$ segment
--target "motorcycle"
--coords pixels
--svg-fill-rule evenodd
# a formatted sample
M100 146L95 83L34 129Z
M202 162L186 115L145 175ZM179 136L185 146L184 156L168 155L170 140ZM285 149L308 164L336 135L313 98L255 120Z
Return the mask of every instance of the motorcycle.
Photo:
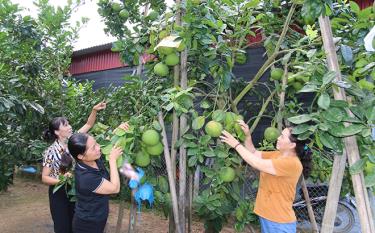
M333 233L346 233L350 232L353 228L355 224L355 217L354 212L356 207L354 198L349 195L344 196L346 197L340 199L338 203L337 211L334 226ZM309 193L311 205L313 210L318 227L320 229L323 219L324 211L326 203L328 191L328 186L324 184L322 185L313 185L306 187ZM297 220L299 224L302 224L310 221L307 208L307 205L303 195L303 191L300 187L297 192L296 199L293 205L293 208L296 214Z

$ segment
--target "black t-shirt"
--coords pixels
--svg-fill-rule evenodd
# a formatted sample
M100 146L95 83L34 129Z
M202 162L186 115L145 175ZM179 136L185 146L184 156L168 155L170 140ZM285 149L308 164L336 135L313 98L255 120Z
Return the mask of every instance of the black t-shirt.
M94 168L87 165L81 162L77 162L75 169L75 181L77 202L76 203L75 215L79 218L83 220L92 221L99 221L104 220L108 217L109 209L109 196L95 193L95 192L99 187L105 179L109 180L109 175L104 165L103 158L96 160L97 165L99 169Z

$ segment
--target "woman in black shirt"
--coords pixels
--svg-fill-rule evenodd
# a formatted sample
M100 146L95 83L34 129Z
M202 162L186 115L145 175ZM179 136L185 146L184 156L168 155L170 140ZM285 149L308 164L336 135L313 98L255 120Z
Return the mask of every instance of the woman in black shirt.
M103 233L109 212L109 194L114 194L119 192L120 188L120 182L119 175L116 163L117 158L122 154L122 150L115 146L110 153L109 160L110 173L105 169L103 158L101 157L100 146L93 137L87 134L79 133L71 135L68 144L68 148L71 154L76 159L75 173L76 195L77 199L75 213L73 221L73 233ZM125 123L119 126L126 131L129 124Z

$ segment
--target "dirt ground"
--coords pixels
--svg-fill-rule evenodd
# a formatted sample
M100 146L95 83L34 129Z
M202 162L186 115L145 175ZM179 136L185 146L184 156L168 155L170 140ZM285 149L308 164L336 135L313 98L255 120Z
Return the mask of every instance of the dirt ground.
M40 182L40 181L27 178L21 178L17 177L8 191L4 193L0 193L0 233L53 233L53 223L49 212L48 195L48 187ZM168 233L168 220L157 211L146 211L141 214L140 226L136 226L139 228L139 233ZM110 210L109 219L107 223L107 233L114 232L116 224L118 212L118 203L110 202ZM129 212L127 208L125 211L123 222L122 232L127 232ZM203 232L203 224L200 222L194 222L192 232ZM221 231L224 233L232 233L235 231L228 226Z

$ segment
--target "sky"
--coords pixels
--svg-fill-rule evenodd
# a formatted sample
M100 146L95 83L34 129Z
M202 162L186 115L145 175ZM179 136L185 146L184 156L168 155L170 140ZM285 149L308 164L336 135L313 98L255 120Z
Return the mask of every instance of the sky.
M80 21L81 17L86 17L90 20L80 29L77 41L73 45L75 51L115 41L115 38L104 33L105 24L101 21L101 17L96 10L98 9L97 2L99 0L80 0L84 3L72 14L71 23L74 25L76 21ZM24 13L33 16L37 16L36 8L33 4L33 0L11 0L11 2L19 5L25 8ZM62 6L60 7L66 6L67 0L49 0L50 4L54 6ZM167 5L171 4L174 0L167 0Z

